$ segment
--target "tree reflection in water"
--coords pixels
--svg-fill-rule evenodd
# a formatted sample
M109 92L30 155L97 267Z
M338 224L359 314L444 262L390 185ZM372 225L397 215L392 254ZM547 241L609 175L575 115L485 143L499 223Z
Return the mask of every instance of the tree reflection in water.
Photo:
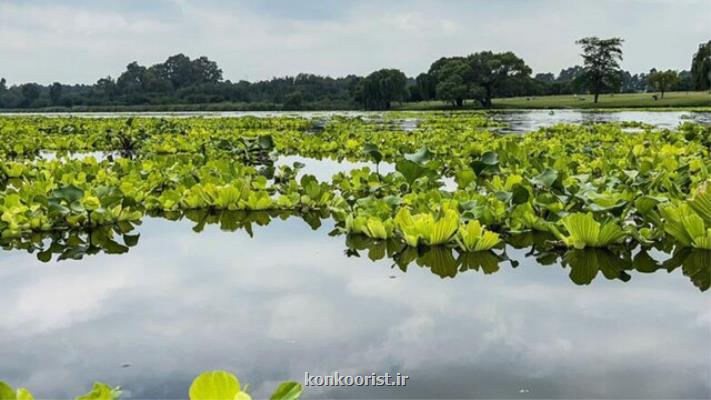
M395 239L377 240L361 235L345 235L345 256L350 257L359 257L364 254L374 262L386 259L392 260L392 265L407 273L414 266L426 269L441 278L454 278L459 274L469 271L476 271L486 275L496 273L507 264L512 268L518 267L520 261L508 256L514 248L527 250L523 257L527 260L534 259L539 266L559 265L569 270L569 279L577 285L588 285L600 277L611 280L630 281L634 273L658 273L661 269L670 272L680 268L683 275L689 278L693 285L703 292L711 287L711 251L675 247L674 243L664 242L648 247L598 249L594 248L578 249L563 249L556 247L550 235L538 232L528 232L508 237L506 243L493 250L469 253L463 252L444 246L432 246L410 247ZM25 237L0 239L0 246L5 250L23 250L36 255L37 259L42 262L70 260L80 260L84 257L97 254L124 254L138 244L140 236L133 223L122 223L112 226L102 226L89 230L76 231L68 230L37 233ZM186 220L194 222L193 231L200 234L208 225L219 225L220 230L228 232L243 231L254 238L254 226L266 226L275 220L299 218L309 225L312 230L321 229L322 221L331 217L326 211L303 213L295 213L284 211L225 211L196 210L192 211L155 214L151 216L171 221ZM334 229L330 236L344 236ZM667 260L658 261L663 255Z

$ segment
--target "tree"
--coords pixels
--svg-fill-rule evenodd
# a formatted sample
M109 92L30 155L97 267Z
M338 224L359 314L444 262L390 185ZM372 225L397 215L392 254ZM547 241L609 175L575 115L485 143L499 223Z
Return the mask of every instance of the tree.
M207 57L203 56L192 61L193 73L193 83L216 83L222 80L222 70L218 66L216 62L209 60Z
M93 94L100 100L109 101L113 100L114 96L116 93L117 86L113 79L109 76L105 77L98 80L94 86Z
M153 93L160 93L162 94L174 92L175 86L168 73L165 64L155 64L147 69L143 77L143 84L144 92Z
M467 56L467 60L472 69L475 83L483 89L483 91L475 91L472 93L481 93L477 97L484 107L491 107L492 103L492 98L498 95L500 90L506 86L521 84L530 77L531 70L522 59L516 56L513 52L495 53L488 51L484 51Z
M54 82L49 88L49 96L52 104L55 105L59 105L61 101L62 93L62 85L58 82Z
M555 75L552 73L538 73L534 76L534 80L546 83L551 83L555 82Z
M663 100L665 91L669 88L676 84L679 80L678 73L672 70L662 71L658 71L652 70L648 76L648 82L660 91L660 96Z
M27 83L22 85L21 86L21 91L23 99L21 104L25 107L31 106L33 102L39 98L41 93L41 88L39 84L33 83Z
M5 106L6 102L4 98L6 96L4 96L7 91L6 80L5 78L0 78L0 108L6 107Z
M283 107L286 110L300 110L303 105L303 95L301 91L297 90L286 95Z
M558 75L556 81L561 83L568 82L572 82L577 80L584 75L585 71L583 67L578 65L574 65L576 66L566 68L561 70Z
M396 69L382 69L369 74L362 82L359 92L359 96L366 109L377 110L386 110L390 108L392 102L402 100L406 93L406 87L407 79L404 73Z
M575 42L582 46L583 52L581 55L583 58L584 78L591 92L594 96L594 102L597 103L599 94L606 90L619 84L620 68L618 61L622 61L622 51L621 46L624 39L618 38L604 39L600 39L596 37L586 37Z
M437 98L451 102L453 106L458 107L463 106L464 100L470 94L469 87L462 77L456 74L451 74L445 79L437 84L436 88Z
M437 83L434 77L427 73L420 73L416 78L416 89L419 95L420 100L424 100L425 101L434 99L436 96L436 85Z
M691 72L687 70L681 70L678 75L678 81L672 86L670 90L679 91L689 91L694 90L694 85Z
M194 82L193 69L193 65L190 58L181 53L170 57L164 62L162 70L166 79L170 80L176 89L183 87L188 86Z
M693 55L691 70L691 75L693 83L696 89L701 90L711 89L711 40L706 43L700 44L698 51Z
M117 78L117 86L120 92L124 94L131 94L140 92L144 89L146 78L147 69L134 61L126 66L126 70Z
M474 79L471 66L464 57L451 57L447 58L443 57L434 62L429 69L428 75L433 78L435 85L435 95L437 99L449 102L455 107L459 107L463 106L465 98L469 96Z

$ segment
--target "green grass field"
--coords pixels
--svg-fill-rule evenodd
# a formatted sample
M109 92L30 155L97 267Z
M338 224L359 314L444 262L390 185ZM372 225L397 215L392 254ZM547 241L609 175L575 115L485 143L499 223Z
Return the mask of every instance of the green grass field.
M671 92L665 93L664 99L653 100L653 95L660 95L656 93L602 94L597 104L593 103L593 96L588 94L576 95L537 96L493 99L494 108L529 109L565 108L588 109L619 108L675 108L682 107L686 108L705 107L711 107L711 92ZM403 103L399 109L408 110L452 109L450 104L439 101L427 101L414 103ZM478 102L473 101L465 101L465 108L479 108Z

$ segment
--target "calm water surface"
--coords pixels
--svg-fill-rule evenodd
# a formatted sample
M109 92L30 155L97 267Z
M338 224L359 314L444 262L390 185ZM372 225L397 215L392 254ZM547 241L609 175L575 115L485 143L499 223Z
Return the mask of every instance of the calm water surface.
M667 111L631 111L599 112L579 110L524 110L522 111L514 111L496 112L491 114L493 119L507 123L508 127L502 130L510 132L527 132L561 123L571 123L575 124L586 123L627 122L641 122L661 128L673 129L683 122L693 122L707 125L711 125L711 112Z
M515 269L509 261L493 262L482 255L481 266L455 267L446 252L402 268L395 266L385 245L362 245L342 236L330 237L331 220L290 218L251 224L251 230L236 229L235 221L222 221L222 225L148 218L138 228L139 242L123 255L96 254L79 261L39 262L36 255L17 250L0 252L0 377L18 386L30 387L39 398L75 395L96 380L122 386L132 398L184 398L192 378L205 369L229 369L252 386L255 397L264 397L283 379L303 380L304 374L399 372L411 376L407 388L306 388L308 398L406 397L465 398L709 398L711 394L711 298L678 269L646 273L590 270L584 265L562 267L559 260L543 266L524 249L506 248L507 255L520 263ZM669 257L650 252L650 259L662 260Z
M506 247L507 261L488 253L467 260L442 249L418 255L399 253L388 245L328 234L333 228L332 220L315 218L253 218L250 224L242 218L193 218L196 222L146 218L136 245L127 250L119 239L104 248L119 255L101 253L78 259L41 263L37 255L18 250L0 250L0 379L32 389L38 398L75 396L97 380L124 387L125 398L185 398L191 380L203 370L229 369L250 385L256 398L267 396L279 381L292 379L303 382L305 372L324 374L402 373L410 376L407 388L306 388L305 398L711 398L711 298L707 289L711 273L710 253L690 255L684 267L661 267L671 256L656 251L636 258L633 267L604 252L569 253L565 258L534 254L528 246ZM558 110L495 113L494 118L507 122L511 132L524 132L559 123L639 121L670 129L687 120L711 124L711 113L667 112L630 112L598 113ZM327 181L336 173L373 164L289 156L279 158L275 165L307 164L302 171ZM153 116L215 116L276 115L280 113L158 113ZM403 119L400 129L416 129L417 119ZM334 113L303 113L309 118L326 118ZM386 174L395 168L383 162L379 169ZM445 180L445 190L455 184ZM350 113L374 117L378 114Z
M489 114L494 119L509 124L503 131L520 133L527 132L561 123L614 122L641 122L663 128L675 128L681 123L687 121L711 125L711 112L671 111L624 111L600 112L581 110L560 109L556 110L525 110L497 111ZM16 114L10 113L6 115L35 115L68 117L69 116L102 118L135 116L154 117L206 117L210 118L223 117L237 117L252 116L256 117L293 116L325 121L334 116L361 117L367 120L382 120L383 112L345 111L293 112L263 111L246 112L240 111L229 112L146 112L134 113L130 112L94 113L24 113ZM416 129L418 120L416 112L412 112L413 118L405 117L401 118L396 126L403 130L411 130Z

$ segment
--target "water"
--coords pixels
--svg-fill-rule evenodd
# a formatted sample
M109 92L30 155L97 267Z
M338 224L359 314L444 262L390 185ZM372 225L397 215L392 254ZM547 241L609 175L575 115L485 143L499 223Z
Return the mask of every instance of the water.
M300 163L304 165L299 171L297 175L297 180L306 173L314 176L320 181L331 181L333 176L341 172L347 173L355 169L367 167L373 171L377 170L373 162L364 162L341 160L336 160L328 158L318 159L308 157L296 156L281 156L274 163L275 167L284 166L293 167L294 163ZM443 185L441 189L445 191L453 192L459 187L453 178L444 176L440 179ZM391 163L381 162L378 166L378 170L380 174L385 175L395 172L395 165Z
M118 158L120 157L119 152L97 151L85 151L75 152L42 150L39 155L41 159L49 161L66 159L67 160L85 160L92 157L99 162L109 159L109 157Z
M130 398L184 398L192 378L205 369L229 369L252 386L255 397L266 397L279 380L293 379L303 383L304 373L327 374L337 371L345 374L402 373L410 377L407 388L305 388L307 398L410 397L463 398L708 398L711 394L711 303L707 292L701 292L679 268L645 273L629 270L624 279L608 279L603 270L590 279L585 266L541 265L523 249L507 248L506 253L520 265L481 255L479 269L454 271L446 252L400 269L388 255L387 245L327 234L334 227L330 219L269 217L265 214L235 213L221 219L192 214L192 219L215 224L145 218L137 243L122 255L97 254L78 261L39 263L35 255L17 250L0 252L0 309L0 376L15 385L30 387L38 398L72 396L89 387L94 379L122 386ZM659 262L669 257L652 252L651 256Z
M525 110L523 111L511 111L495 112L490 115L495 120L504 122L510 125L502 131L517 132L528 132L562 123L576 124L585 123L624 122L641 122L661 128L673 129L685 121L711 125L711 112L669 111L624 111L602 112L575 110Z
M675 128L681 123L688 121L704 124L711 125L711 111L698 112L686 111L594 111L559 109L557 110L517 110L496 111L489 114L493 119L504 122L510 126L502 131L515 132L527 132L561 123L614 122L641 122L663 128ZM358 117L371 121L382 121L384 112L356 111L325 111L303 112L275 111L230 111L228 112L134 112L52 113L9 113L1 115L16 115L27 116L34 115L64 117L75 116L79 117L100 118L139 116L146 117L166 117L181 118L194 117L217 118L232 118L249 116L258 117L300 117L317 120L327 120L333 116ZM415 112L402 112L406 117L391 120L400 122L393 126L407 131L416 129L421 113Z
M327 158L320 159L298 156L283 156L278 158L274 165L278 167L283 165L291 167L297 162L305 165L300 170L297 178L305 174L313 175L320 181L331 181L332 176L342 172L348 172L352 170L367 167L375 172L375 163L371 162L361 162L342 160L341 161ZM390 163L381 162L378 167L380 174L387 174L395 171L395 166Z
M235 372L257 398L268 396L279 381L292 379L303 383L304 374L333 374L403 373L410 377L406 388L305 388L306 398L711 398L711 301L708 288L711 265L709 253L680 254L676 263L667 254L653 252L630 263L606 252L572 252L564 257L534 251L527 245L506 248L505 256L488 253L469 259L439 248L419 255L358 237L329 236L334 222L311 215L302 218L231 212L219 218L191 212L192 221L149 218L126 238L98 241L92 246L56 241L51 252L0 250L0 379L32 389L37 398L72 397L89 388L95 379L124 388L124 398L185 398L190 382L201 370L226 369ZM667 112L590 112L558 110L495 113L495 118L508 122L510 132L524 132L560 123L638 121L669 129L687 120L711 124L711 113ZM374 164L290 156L277 159L276 165L306 164L299 174L311 173L321 180L330 180L334 174ZM391 125L408 130L417 128L417 118L405 118ZM281 113L199 113L206 116L285 115ZM71 158L104 157L102 152L69 154ZM326 119L335 113L285 113ZM395 171L392 164L380 163L381 174ZM150 116L192 116L196 114L154 113ZM350 113L377 120L380 113ZM457 186L449 178L443 189L450 190ZM47 151L41 157L51 159L56 155Z

